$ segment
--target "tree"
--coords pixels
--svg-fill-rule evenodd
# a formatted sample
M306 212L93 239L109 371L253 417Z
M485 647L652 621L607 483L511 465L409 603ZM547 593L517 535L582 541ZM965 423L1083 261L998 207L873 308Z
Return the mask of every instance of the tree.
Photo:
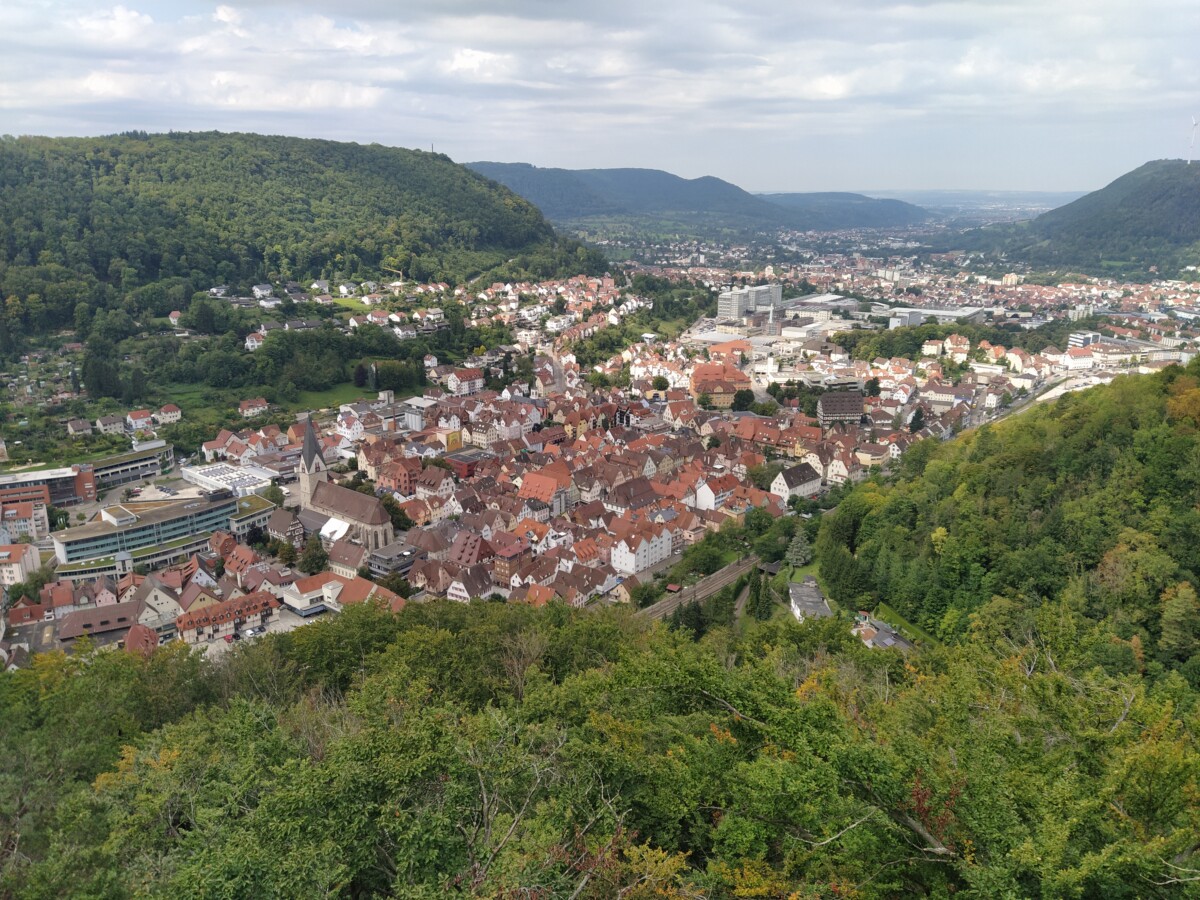
M360 362L355 368L353 374L353 382L356 387L361 388L365 387L368 379L368 371L366 366Z
M922 430L925 426L925 416L923 407L918 406L915 411L910 421L909 432L915 434Z
M663 392L669 389L670 385L669 380L663 375L653 377L652 385L655 391Z
M286 566L291 566L295 564L297 559L297 554L295 546L289 541L284 541L279 548L278 557L280 562Z
M881 390L880 381L878 377L873 377L867 380L865 387L866 389L866 395L872 397L879 397Z
M1195 591L1188 582L1181 582L1165 590L1161 597L1162 603L1160 649L1168 659L1185 660L1192 655L1197 646L1197 635L1200 630L1200 608Z
M400 504L391 493L385 493L381 498L381 503L389 515L394 529L398 531L406 531L416 527L414 523L403 509Z
M721 445L721 436L714 434L708 437L706 444L707 449L714 449Z
M285 500L285 496L282 489L279 485L272 483L262 492L262 497L278 507L283 507Z
M734 395L731 406L731 409L735 411L744 411L749 410L755 401L753 390L747 389L739 389Z
M764 533L771 528L774 523L774 518L766 510L759 507L755 507L748 510L745 514L743 524L746 534L751 537L756 537Z
M712 409L712 400L710 395L706 392L700 394L697 398L697 405L704 409Z
M802 567L811 563L813 556L813 551L803 528L798 528L787 550L786 560L792 567Z
M764 582L756 566L751 572L748 587L749 593L746 608L750 615L760 621L765 621L771 617L774 609L774 602L770 592L769 584Z
M309 574L315 574L325 570L328 564L328 556L318 535L314 534L309 537L304 549L298 560L298 567L303 571Z

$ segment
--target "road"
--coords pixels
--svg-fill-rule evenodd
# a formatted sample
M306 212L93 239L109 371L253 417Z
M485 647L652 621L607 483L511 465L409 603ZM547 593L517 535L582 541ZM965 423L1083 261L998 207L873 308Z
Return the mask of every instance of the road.
M706 599L734 582L742 575L758 563L757 557L752 555L742 560L733 563L677 593L669 595L655 604L638 611L637 615L655 619L663 619L670 615L681 605Z

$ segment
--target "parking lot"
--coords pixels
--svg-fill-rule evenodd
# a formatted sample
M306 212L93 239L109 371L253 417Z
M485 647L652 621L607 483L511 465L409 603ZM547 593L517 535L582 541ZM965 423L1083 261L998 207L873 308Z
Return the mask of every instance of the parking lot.
M305 618L299 616L284 607L282 607L274 612L273 616L266 626L266 632L270 634L290 632L296 628L322 617L321 615ZM203 650L209 658L217 659L239 643L256 638L243 638L237 641L227 641L222 638L202 644L196 645L197 649Z

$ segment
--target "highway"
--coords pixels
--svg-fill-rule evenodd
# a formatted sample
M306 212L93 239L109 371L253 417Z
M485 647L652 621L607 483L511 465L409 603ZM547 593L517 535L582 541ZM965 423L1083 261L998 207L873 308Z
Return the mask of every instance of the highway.
M742 575L758 563L758 557L751 555L743 560L733 563L675 594L670 594L656 603L638 611L637 615L655 619L662 619L672 614L679 606L708 598L733 583Z

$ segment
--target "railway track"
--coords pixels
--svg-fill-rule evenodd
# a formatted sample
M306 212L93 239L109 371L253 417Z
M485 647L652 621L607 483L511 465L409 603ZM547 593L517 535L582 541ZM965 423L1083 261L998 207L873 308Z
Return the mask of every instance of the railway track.
M683 605L704 600L735 582L739 577L758 563L757 557L752 555L740 561L733 563L675 594L670 595L650 606L638 611L637 615L655 619L662 619L670 615L679 607Z

